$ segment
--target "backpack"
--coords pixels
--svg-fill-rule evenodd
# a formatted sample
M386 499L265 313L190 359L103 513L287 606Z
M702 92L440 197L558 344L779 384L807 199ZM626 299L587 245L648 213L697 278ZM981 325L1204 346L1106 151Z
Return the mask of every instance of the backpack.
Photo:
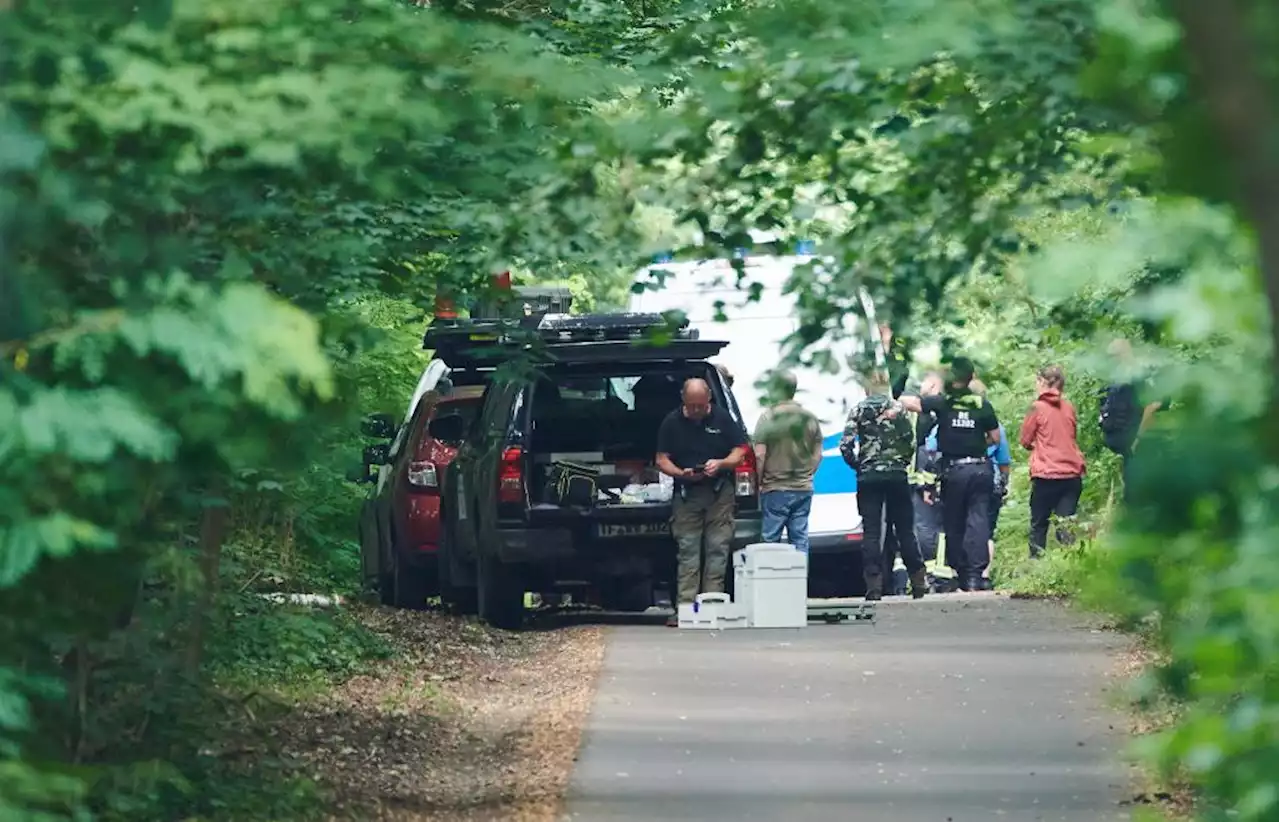
M1132 446L1140 420L1134 386L1130 384L1112 384L1102 391L1099 415L1099 427L1102 432L1104 445L1110 450L1119 454L1126 454Z

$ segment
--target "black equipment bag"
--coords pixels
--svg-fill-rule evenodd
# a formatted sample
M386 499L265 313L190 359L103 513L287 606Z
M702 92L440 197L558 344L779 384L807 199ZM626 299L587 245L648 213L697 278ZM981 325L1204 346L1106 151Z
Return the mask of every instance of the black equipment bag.
M553 463L548 471L545 495L547 502L561 506L591 508L596 504L599 472L596 468L585 464L563 461Z

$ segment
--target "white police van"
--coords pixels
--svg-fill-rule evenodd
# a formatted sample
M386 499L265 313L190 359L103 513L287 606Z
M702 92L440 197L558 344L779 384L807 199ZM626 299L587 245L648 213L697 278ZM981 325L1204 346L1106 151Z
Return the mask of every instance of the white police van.
M743 289L736 288L737 276L728 259L677 263L661 258L637 275L636 282L653 285L655 272L665 272L663 287L632 295L630 310L648 312L682 311L703 335L730 343L717 360L733 374L735 398L749 427L753 427L763 410L758 383L782 361L784 340L798 328L795 296L785 292L787 282L796 266L816 262L815 275L819 280L836 275L831 266L814 257L810 244L801 243L792 255L754 255L740 250L747 271ZM814 479L815 492L810 519L811 561L820 566L825 556L851 568L833 574L862 587L858 554L861 544L861 521L856 502L856 477L844 462L838 448L848 410L865 397L865 391L845 365L851 356L872 347L880 364L885 360L870 297L862 294L862 311L843 318L846 340L822 344L841 365L840 373L830 374L815 367L792 368L798 380L797 400L820 419L823 436L823 458ZM758 283L761 288L759 301L748 301L745 284ZM721 306L728 321L716 322ZM756 235L756 243L769 242L767 235Z

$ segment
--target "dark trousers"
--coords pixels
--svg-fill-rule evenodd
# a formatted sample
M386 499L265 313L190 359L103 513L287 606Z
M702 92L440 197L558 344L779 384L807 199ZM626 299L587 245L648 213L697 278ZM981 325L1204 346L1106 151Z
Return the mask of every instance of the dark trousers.
M956 572L962 585L980 576L989 563L988 542L990 531L990 509L994 479L991 464L984 461L979 463L967 463L949 466L943 475L942 488L947 562Z
M1063 518L1075 516L1082 489L1082 477L1055 479L1033 478L1030 501L1030 552L1033 557L1039 555L1045 547L1051 516L1056 515ZM1067 545L1074 541L1070 530L1059 527L1056 534L1060 544Z
M915 510L915 534L923 559L927 561L935 560L937 556L939 536L943 533L943 505L935 496L930 504L925 502L923 492L915 491L913 499Z
M883 527L884 536L882 540L883 552L884 593L891 593L895 594L903 592L897 590L894 576L895 558L901 554L898 540L891 520L886 517Z
M909 572L913 573L925 567L914 534L912 490L905 477L899 480L883 480L859 481L857 489L857 502L863 525L862 556L863 572L868 590L883 591L885 561L884 540L886 528L891 527L897 542L897 547Z

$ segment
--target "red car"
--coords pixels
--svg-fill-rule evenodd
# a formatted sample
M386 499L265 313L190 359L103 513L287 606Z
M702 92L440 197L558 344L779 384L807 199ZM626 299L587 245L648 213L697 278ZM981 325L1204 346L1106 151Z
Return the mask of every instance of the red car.
M409 420L398 428L388 414L371 415L362 427L367 435L391 441L365 448L364 463L379 466L377 476L367 476L374 487L362 508L360 522L362 565L366 582L377 588L382 603L405 608L423 608L428 598L439 594L438 551L440 536L440 508L439 485L443 471L456 456L458 446L477 411L484 389L483 385L452 386L443 395L435 390L424 393Z

